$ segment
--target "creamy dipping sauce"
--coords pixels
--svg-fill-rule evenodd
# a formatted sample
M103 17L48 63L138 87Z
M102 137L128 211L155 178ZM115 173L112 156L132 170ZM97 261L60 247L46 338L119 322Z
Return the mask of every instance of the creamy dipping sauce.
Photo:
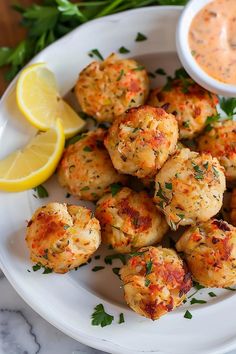
M189 42L192 54L199 65L208 75L224 83L236 85L236 0L214 0L204 7L194 18L191 25L189 35Z

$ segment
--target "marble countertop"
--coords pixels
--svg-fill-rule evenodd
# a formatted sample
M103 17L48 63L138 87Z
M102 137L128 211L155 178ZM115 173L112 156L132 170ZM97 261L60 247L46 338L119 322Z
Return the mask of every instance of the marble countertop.
M105 354L105 353L86 346L72 339L61 332L48 323L30 308L20 297L13 288L0 270L0 350L0 354ZM235 351L228 354L236 354L236 349Z

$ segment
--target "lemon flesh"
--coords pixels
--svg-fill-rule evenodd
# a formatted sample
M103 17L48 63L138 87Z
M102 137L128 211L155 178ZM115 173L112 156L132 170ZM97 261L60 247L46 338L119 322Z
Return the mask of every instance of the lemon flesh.
M84 127L85 123L79 116L60 96L54 74L47 68L45 63L40 63L38 64L34 64L29 66L21 72L17 84L16 91L17 103L21 111L31 124L40 130L45 131L55 124L56 119L60 118L63 126L66 138L70 137L76 134Z
M11 192L16 192L21 191L35 187L47 180L54 172L61 157L64 148L65 138L63 128L60 120L57 120L54 127L53 127L46 132L40 132L22 149L16 151L9 155L4 159L0 161L0 190Z

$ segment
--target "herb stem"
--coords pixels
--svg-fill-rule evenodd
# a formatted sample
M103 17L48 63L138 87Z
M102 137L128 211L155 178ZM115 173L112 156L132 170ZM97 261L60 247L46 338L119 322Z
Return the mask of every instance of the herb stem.
M117 7L118 7L119 4L123 2L123 0L114 0L111 4L107 6L97 14L95 18L98 18L106 15L113 12L113 10Z

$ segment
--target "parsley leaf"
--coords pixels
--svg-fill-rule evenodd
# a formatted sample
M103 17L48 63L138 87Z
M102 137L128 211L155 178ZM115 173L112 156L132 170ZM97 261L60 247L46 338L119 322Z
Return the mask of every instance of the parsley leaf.
M228 118L233 118L234 114L236 114L236 98L226 98L222 97L220 101L220 106L223 111L227 114Z
M109 255L105 256L104 260L106 264L108 264L112 265L112 261L115 259L119 259L125 266L126 262L126 258L125 255L121 254L112 254L114 255Z
M150 280L146 278L145 281L145 286L148 287L150 285L151 281Z
M94 308L95 311L92 314L92 325L95 326L99 326L104 327L108 325L112 325L111 324L114 319L114 316L110 315L109 314L105 312L104 306L101 303Z
M119 273L120 269L119 267L114 267L116 268L112 268L113 273L119 277L120 277Z
M210 292L207 294L211 297L216 297L216 294L214 292Z
M83 148L83 151L88 152L94 151L93 150L90 146L86 146Z
M74 144L82 139L86 137L86 134L82 133L80 134L75 136L71 138L66 141L65 147L69 147L67 146Z
M165 188L171 190L172 190L172 183L167 183L166 181L165 186Z
M204 304L208 302L204 300L199 300L195 298L192 298L190 302L192 304L190 305L197 304Z
M85 22L87 19L82 13L79 9L77 5L76 4L72 4L70 1L66 0L56 0L56 1L58 5L58 10L64 14L62 15L69 16L77 16L83 21L81 22Z
M92 268L92 271L95 272L102 270L106 267L102 266L94 266L96 267Z
M166 76L166 72L163 70L165 69L159 68L154 72L159 75Z
M40 185L32 189L37 193L37 197L40 198L45 198L49 196L48 192L44 186L42 185Z
M136 42L140 41L144 41L147 40L147 37L143 34L139 32L138 32L136 37L135 40Z
M125 322L124 318L124 314L122 313L120 313L119 318L119 322L117 323L121 324Z
M184 318L188 319L192 319L192 314L187 310L184 315Z
M119 48L119 53L122 54L126 54L130 52L131 51L127 49L127 48L123 46Z
M110 185L110 188L112 196L113 197L123 188L122 184L118 183L114 183Z
M149 275L152 271L153 262L150 260L151 261L147 261L146 264L146 275Z
M102 55L101 54L98 49L93 49L89 52L93 55L91 56L95 56L99 59L103 61L104 59Z

